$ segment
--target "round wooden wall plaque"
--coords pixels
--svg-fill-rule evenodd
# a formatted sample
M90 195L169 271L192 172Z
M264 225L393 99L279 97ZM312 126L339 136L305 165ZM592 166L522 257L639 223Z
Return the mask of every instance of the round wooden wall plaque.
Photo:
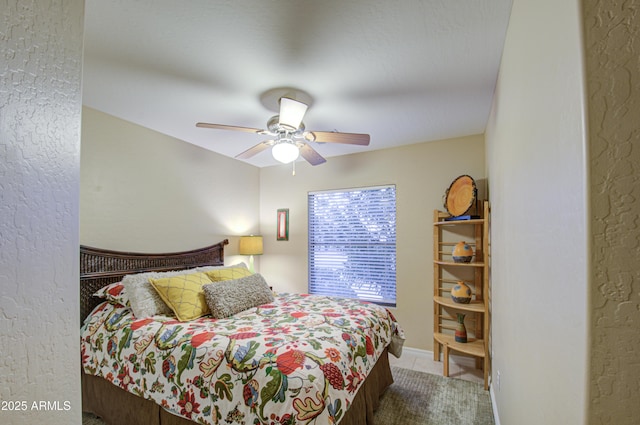
M473 178L467 175L462 175L455 179L447 190L445 196L445 207L448 213L455 217L460 216L469 210L476 200L477 190L475 182Z

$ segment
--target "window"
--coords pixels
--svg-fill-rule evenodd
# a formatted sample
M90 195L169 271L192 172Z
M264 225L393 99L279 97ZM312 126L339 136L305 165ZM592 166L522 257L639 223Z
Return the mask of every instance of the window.
M310 192L308 196L309 230L309 293L314 294L356 298L394 307L396 303L396 193L395 186L378 187L316 192Z

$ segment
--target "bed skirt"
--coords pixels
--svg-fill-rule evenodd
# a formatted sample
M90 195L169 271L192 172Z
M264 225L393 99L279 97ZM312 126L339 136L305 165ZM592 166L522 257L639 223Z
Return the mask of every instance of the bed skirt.
M195 423L167 412L153 401L144 399L127 392L102 378L82 373L82 401L83 411L95 414L103 419L107 425L192 425ZM387 349L385 349L376 364L358 392L346 414L338 424L343 425L374 425L374 411L378 408L380 398L388 386L394 383L390 368Z

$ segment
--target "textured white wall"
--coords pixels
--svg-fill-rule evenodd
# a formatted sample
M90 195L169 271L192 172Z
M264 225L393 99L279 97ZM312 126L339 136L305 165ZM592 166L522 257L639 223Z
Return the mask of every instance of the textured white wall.
M583 424L586 418L588 335L588 254L586 137L584 131L584 82L579 0L564 1L550 0L514 0L492 112L486 134L488 180L492 211L491 232L492 266L492 388L497 404L500 419L502 424Z
M640 251L640 151L638 147L640 135L640 45L640 13L636 2L615 2L584 0L584 16L589 112L591 220L592 226L592 284L591 289L592 327L590 416L590 424L636 424L640 422Z
M0 6L0 144L0 319L0 424L46 423L63 425L80 422L81 408L79 378L78 214L82 46L84 4L81 0L34 1L2 0Z

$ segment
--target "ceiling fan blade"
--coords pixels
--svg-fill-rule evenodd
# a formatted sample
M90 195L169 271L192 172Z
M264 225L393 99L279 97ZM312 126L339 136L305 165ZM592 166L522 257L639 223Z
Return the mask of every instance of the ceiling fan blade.
M308 144L304 144L299 148L300 152L300 155L312 165L315 166L326 162L326 159L319 154Z
M298 129L306 112L308 105L299 101L285 97L280 98L279 124L294 131Z
M208 128L226 130L240 131L259 134L262 134L265 130L254 128L226 125L208 123L198 122L195 127Z
M273 144L274 140L267 140L269 141L264 141L235 156L235 158L242 159L247 159L263 151L268 148Z
M351 144L368 146L370 142L370 135L366 134L319 131L305 132L305 138L310 141L325 143L334 143Z

